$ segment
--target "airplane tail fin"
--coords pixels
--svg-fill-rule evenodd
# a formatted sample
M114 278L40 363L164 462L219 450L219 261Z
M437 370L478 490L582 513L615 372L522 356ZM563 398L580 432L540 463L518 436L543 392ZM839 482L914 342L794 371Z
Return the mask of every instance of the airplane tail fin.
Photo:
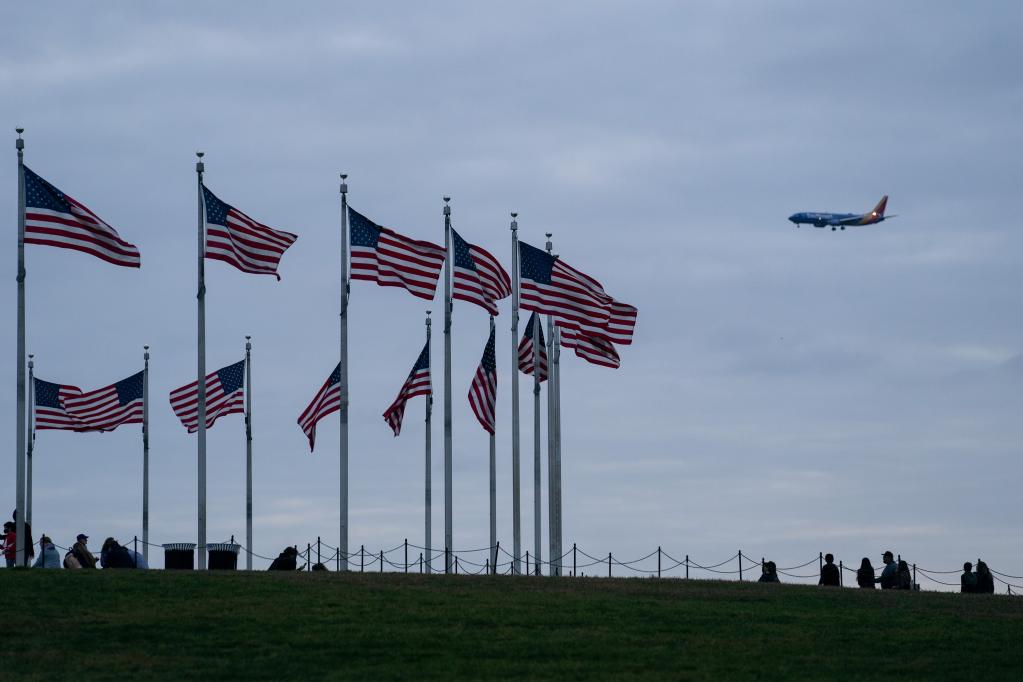
M884 195L875 207L871 213L871 217L878 218L884 218L884 214L885 212L888 199L888 195Z

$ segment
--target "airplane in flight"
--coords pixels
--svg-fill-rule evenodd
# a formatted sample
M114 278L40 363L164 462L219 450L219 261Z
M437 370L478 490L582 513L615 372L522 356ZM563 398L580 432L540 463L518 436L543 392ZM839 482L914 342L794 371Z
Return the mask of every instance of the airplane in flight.
M879 202L871 212L862 214L840 213L803 212L792 214L788 219L798 227L802 224L809 224L819 228L831 227L832 232L838 229L845 230L846 226L857 226L877 224L896 215L884 216L889 195L884 195Z

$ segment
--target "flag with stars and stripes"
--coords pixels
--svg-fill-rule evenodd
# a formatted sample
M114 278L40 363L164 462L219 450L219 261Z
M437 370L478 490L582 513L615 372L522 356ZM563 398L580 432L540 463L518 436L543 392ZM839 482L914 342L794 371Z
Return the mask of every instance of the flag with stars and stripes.
M280 281L277 268L284 253L297 239L296 235L268 227L253 220L242 212L219 199L203 185L206 225L205 257L229 263L243 272L274 275Z
M416 396L423 395L429 400L432 393L430 366L429 344L423 346L423 348L416 362L394 401L383 414L384 419L391 427L396 438L400 433L405 407L408 399Z
M483 428L491 434L495 434L496 418L495 414L497 390L497 378L495 352L495 330L491 328L489 339L485 347L482 358L470 387L468 398L470 406Z
M89 209L71 197L65 194L24 165L25 203L25 243L77 250L92 255L115 265L140 268L140 253L138 248L122 239L114 228L107 224Z
M142 423L144 406L143 395L144 372L140 372L104 388L68 397L64 401L68 412L72 414L81 426L89 430L102 431L113 431L118 425Z
M211 428L219 417L231 414L244 412L244 391L245 361L243 360L209 374L205 378L206 404L206 429ZM190 433L198 431L198 382L194 382L170 392L170 402L175 413Z
M620 357L614 345L605 339L593 336L589 336L579 331L569 328L559 327L561 334L561 345L567 348L573 349L577 356L593 364L616 369L620 367Z
M532 374L534 370L534 355L533 332L535 326L539 337L539 382L547 380L549 371L548 358L540 317L536 312L532 312L522 338L518 346L518 367L524 374Z
M616 344L631 345L637 314L636 307L617 301L606 293L599 282L567 264L559 258L520 241L520 256L521 308L551 315L562 328L575 330L587 336L601 338Z
M487 251L462 239L452 228L453 267L452 274L453 298L474 303L482 307L492 315L498 315L497 301L510 296L512 292L510 277L497 260Z
M445 258L444 248L430 242L411 239L387 228L379 226L349 207L351 259L351 279L376 282L379 286L404 288L415 296L429 300L434 298L440 274Z
M49 382L33 377L34 401L35 399L34 412L35 428L39 430L50 429L60 429L78 431L88 431L67 409L66 405L68 400L79 396L83 393L77 386L63 385Z
M299 425L308 438L311 452L314 450L317 422L329 414L339 411L341 405L340 362L330 375L311 402L297 419Z

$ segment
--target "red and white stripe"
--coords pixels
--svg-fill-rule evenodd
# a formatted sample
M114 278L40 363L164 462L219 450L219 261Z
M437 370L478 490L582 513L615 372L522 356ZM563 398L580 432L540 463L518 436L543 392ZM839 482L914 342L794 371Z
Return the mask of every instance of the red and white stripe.
M140 268L140 253L137 247L121 239L118 233L89 209L65 193L62 198L70 205L71 214L35 207L25 207L25 243L77 250L89 254L115 265Z
M65 409L46 407L35 404L34 409L34 425L36 430L56 429L80 431L90 430L80 424L78 420ZM60 385L58 396L59 402L66 407L67 401L81 395L82 391L77 386Z
M534 350L532 324L539 324L539 316L533 312L518 347L518 369L524 373L531 375L534 370ZM539 357L539 382L547 380L549 372L548 356L542 335L542 330L540 330Z
M587 335L575 329L559 325L561 336L561 345L566 348L573 349L577 356L586 360L590 363L616 369L620 367L620 357L612 343L603 338Z
M351 278L375 282L381 286L401 287L418 297L430 300L434 299L440 274L445 258L444 248L430 242L410 239L390 229L379 226L380 234L375 248L352 245L351 250Z
M499 312L496 302L512 295L512 286L510 277L494 256L480 247L469 243L469 253L476 267L474 271L458 266L453 267L452 292L453 298L477 304L496 316Z
M339 382L333 382L329 376L328 379L316 394L311 402L298 418L297 422L308 438L311 452L315 450L316 426L318 421L331 414L340 410L341 402L341 387Z
M217 372L213 372L205 378L206 396L206 429L211 428L219 417L244 412L244 386L229 394L225 394ZM193 382L171 392L170 399L172 409L190 433L198 431L198 382Z
M244 272L258 274L270 274L281 280L277 270L284 252L297 240L297 235L274 229L253 220L243 213L232 207L227 212L226 225L208 223L206 227L206 258L226 262Z
M469 390L468 399L471 408L482 427L490 434L495 434L496 426L496 408L497 386L496 361L494 356L495 334L492 327L489 339L484 351L484 355L477 369Z
M142 396L121 406L115 384L107 387L65 399L66 408L82 425L90 430L109 431L120 425L142 423L143 419L144 402Z
M419 395L430 396L432 392L430 367L418 370L413 370L400 390L398 396L383 414L383 418L391 427L396 438L400 433L406 404L409 399Z

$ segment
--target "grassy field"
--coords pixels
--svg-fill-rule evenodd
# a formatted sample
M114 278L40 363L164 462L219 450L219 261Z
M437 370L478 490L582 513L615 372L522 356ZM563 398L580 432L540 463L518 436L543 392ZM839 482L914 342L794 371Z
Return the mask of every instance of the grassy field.
M1 570L0 594L6 609L0 623L0 678L173 677L415 679L433 678L720 679L1020 679L1023 674L1023 599L1001 596L885 592L726 582L635 579L571 579L311 573L281 574Z

